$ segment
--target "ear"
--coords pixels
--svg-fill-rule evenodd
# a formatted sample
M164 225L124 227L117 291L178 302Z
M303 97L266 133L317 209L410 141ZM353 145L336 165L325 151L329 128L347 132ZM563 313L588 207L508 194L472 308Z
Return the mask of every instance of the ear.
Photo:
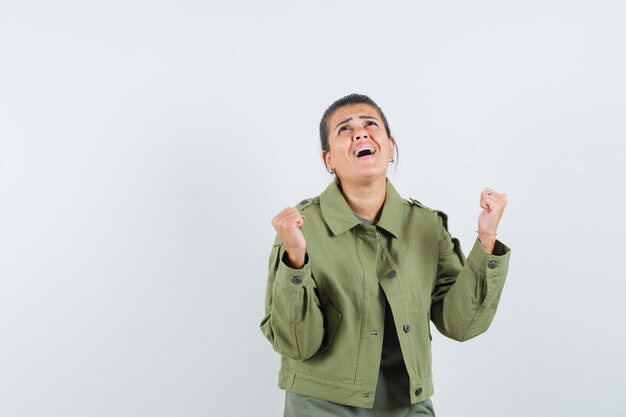
M329 171L332 171L332 163L330 153L331 152L322 150L321 155L324 162L326 166Z
M391 136L389 138L389 153L390 151L389 159L393 158L395 151L395 137Z

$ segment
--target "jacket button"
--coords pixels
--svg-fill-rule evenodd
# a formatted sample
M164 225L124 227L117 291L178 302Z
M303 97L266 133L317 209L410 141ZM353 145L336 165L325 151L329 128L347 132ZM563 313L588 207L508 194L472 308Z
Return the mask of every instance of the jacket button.
M408 324L404 324L403 326L403 330L405 333L409 333L410 331L410 325Z
M307 199L304 200L302 200L299 204L299 205L303 205L309 202L308 201Z
M380 235L377 231L375 236L377 240L380 240Z
M422 387L420 387L416 389L415 394L417 396L419 396L422 392Z
M301 284L302 280L303 279L299 276L294 276L291 281L292 281L292 283L297 285Z
M389 271L387 275L388 275L389 278L393 278L397 276L397 272L394 270L390 270L392 271Z
M497 265L497 262L492 260L488 262L488 267L491 269L495 269Z

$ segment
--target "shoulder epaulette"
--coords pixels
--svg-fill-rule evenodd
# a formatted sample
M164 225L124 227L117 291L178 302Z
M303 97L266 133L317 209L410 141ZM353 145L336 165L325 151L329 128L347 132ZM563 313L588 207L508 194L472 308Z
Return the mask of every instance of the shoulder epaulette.
M301 210L305 208L311 204L314 203L317 198L318 197L314 197L312 198L307 198L299 202L296 206L297 209Z
M425 205L413 198L409 198L410 201L415 205L422 208L432 212L434 212L439 211L434 209L433 209Z
M448 230L448 215L444 212L440 210L434 209L424 205L418 201L412 198L410 198L410 200L413 204L426 210L432 212L437 213L442 219L444 227Z

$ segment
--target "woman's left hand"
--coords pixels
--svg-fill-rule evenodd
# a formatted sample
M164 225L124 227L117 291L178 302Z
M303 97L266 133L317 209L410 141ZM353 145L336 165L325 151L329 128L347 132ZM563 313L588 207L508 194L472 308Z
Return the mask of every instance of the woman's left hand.
M507 203L507 194L503 193L499 193L490 188L486 188L481 192L480 201L480 207L484 209L480 214L478 220L478 232L480 236L482 234L495 236L498 224L502 216Z

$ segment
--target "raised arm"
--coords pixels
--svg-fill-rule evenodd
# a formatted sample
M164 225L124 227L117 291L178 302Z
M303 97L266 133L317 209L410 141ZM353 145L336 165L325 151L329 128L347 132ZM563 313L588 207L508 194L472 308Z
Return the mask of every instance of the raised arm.
M261 323L261 331L272 344L275 351L295 360L305 360L311 357L320 349L324 336L324 318L317 293L317 286L312 274L306 248L306 242L300 229L305 218L294 207L282 211L271 221L278 233L269 258L268 277L265 304L265 316Z
M455 340L464 341L483 333L488 329L494 317L508 271L510 248L495 238L497 225L506 204L506 194L498 195L498 202L492 195L496 192L487 188L481 195L481 206L484 210L479 217L479 234L467 258L463 254L458 239L452 237L447 228L447 216L442 212L438 212L438 240L439 256L436 282L431 301L431 319L441 333Z

